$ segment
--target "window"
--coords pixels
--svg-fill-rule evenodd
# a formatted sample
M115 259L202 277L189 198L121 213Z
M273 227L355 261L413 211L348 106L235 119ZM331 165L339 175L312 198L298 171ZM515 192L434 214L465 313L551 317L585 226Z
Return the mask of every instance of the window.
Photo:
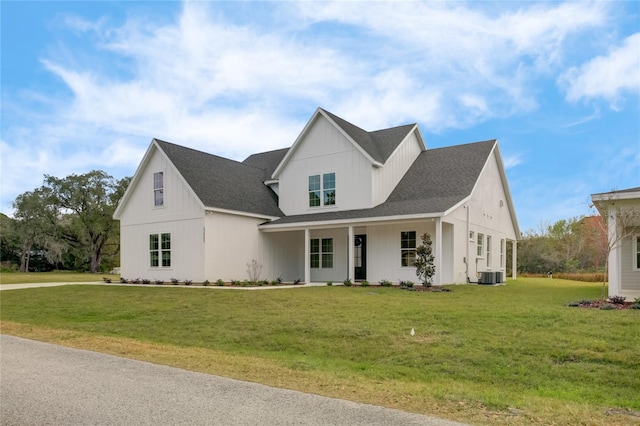
M314 207L334 205L336 204L336 184L335 173L328 173L321 175L313 175L308 177L309 207Z
M150 257L150 267L159 267L159 245L158 234L151 234L149 239Z
M151 234L149 237L150 263L150 267L159 267L161 263L162 267L171 267L171 233L164 233L162 234Z
M483 251L484 235L479 233L477 235L477 255L478 257L482 257L483 255Z
M504 257L505 241L506 240L502 239L500 241L500 267L503 268L504 268L505 263L504 262Z
M492 240L491 236L487 236L486 245L486 258L487 268L490 268L491 266L491 244Z
M333 258L334 254L333 245L333 238L325 238L321 239L310 239L310 264L311 268L333 268Z
M164 205L164 189L163 172L157 172L153 174L154 194L154 206L158 207Z
M633 236L633 245L632 243L633 251L633 265L632 265L634 270L640 270L640 235L637 235Z
M475 241L475 236L474 231L469 231L469 240L471 241Z
M406 232L401 232L401 267L411 267L415 265L416 253L416 231L408 231Z

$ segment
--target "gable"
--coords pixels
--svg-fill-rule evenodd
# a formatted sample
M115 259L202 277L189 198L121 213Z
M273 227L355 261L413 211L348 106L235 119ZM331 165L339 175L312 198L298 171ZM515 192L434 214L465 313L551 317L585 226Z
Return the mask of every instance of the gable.
M282 213L277 205L277 196L263 182L264 171L242 163L156 139L154 140L170 160L205 207L261 215L269 217L281 217Z
M405 125L392 128L369 132L356 126L337 116L321 108L318 108L274 172L272 178L277 179L284 168L299 146L313 127L317 120L324 118L343 135L345 139L369 161L374 166L379 167L383 165L410 132L415 131L423 149L424 149L424 142L416 124Z
M242 163L264 171L264 179L265 181L269 180L271 176L289 150L289 148L286 148L262 153L252 154L244 160Z

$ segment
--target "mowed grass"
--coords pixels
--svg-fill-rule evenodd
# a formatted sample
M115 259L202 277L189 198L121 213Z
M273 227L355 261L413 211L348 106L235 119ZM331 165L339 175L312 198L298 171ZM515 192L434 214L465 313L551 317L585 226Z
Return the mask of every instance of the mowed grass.
M407 410L477 424L640 424L640 310L609 311L565 307L569 301L599 297L600 284L531 278L509 282L505 287L453 286L451 293L424 293L374 287L322 287L257 291L237 291L208 288L76 286L4 291L0 294L2 332L177 366L183 368Z
M103 281L103 277L107 277L112 279L116 283L119 279L119 275L84 273L72 273L65 271L55 271L53 272L35 272L31 273L9 272L4 272L0 273L0 284L17 284L36 283L67 282L71 283L78 282L99 282Z

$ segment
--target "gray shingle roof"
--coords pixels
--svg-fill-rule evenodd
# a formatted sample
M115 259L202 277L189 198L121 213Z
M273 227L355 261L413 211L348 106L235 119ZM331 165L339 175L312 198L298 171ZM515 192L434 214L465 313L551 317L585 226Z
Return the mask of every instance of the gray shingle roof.
M282 217L284 213L278 208L277 197L264 183L264 170L256 167L160 140L154 140L167 156L206 207L210 207L277 217Z
M244 164L260 169L264 170L264 179L265 181L270 179L273 173L284 157L289 150L289 148L282 149L266 152L251 155L244 160L243 163Z
M264 225L292 224L310 222L357 219L422 214L432 214L445 212L471 194L477 180L496 142L495 140L485 141L443 148L431 149L421 153L386 201L378 206L368 209L319 213L284 217Z
M384 164L393 152L402 141L415 126L415 124L406 125L370 132L366 131L323 109L321 109L375 160Z
M593 194L594 195L612 195L620 193L623 193L636 192L640 191L640 187L633 187L635 188L631 188L619 190L615 190L608 192Z

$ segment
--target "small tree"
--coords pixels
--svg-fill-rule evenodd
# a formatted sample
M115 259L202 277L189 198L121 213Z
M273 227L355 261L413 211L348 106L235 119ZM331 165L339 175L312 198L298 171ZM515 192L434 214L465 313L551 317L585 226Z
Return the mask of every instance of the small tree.
M421 280L423 285L428 287L432 285L431 281L435 273L434 257L432 253L432 241L429 233L425 233L421 236L422 244L416 248L416 257L415 262L416 270L416 274L419 280Z

